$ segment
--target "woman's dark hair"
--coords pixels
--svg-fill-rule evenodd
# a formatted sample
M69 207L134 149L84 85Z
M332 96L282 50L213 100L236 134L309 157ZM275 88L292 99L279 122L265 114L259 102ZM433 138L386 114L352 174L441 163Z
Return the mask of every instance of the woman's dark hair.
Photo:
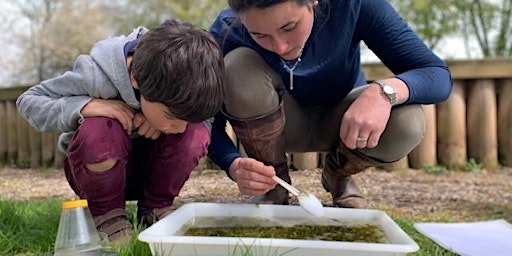
M295 2L300 6L306 5L312 1L310 0L228 0L228 3L231 9L236 13L242 13L252 8L263 9L282 3L286 2L291 1Z
M168 20L144 34L141 38L134 52L132 64L132 71L140 90L140 94L148 101L162 103L168 108L168 114L173 117L193 123L200 122L212 117L219 111L224 99L224 90L225 76L223 55L216 41L210 33L194 25L174 20Z

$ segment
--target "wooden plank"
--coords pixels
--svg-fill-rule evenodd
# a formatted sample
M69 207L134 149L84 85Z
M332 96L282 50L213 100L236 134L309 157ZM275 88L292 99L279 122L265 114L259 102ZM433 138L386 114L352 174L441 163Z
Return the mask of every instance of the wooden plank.
M465 60L449 61L447 62L451 72L454 79L482 79L487 78L491 79L506 78L512 78L512 59L485 59L481 60Z
M0 91L0 101L15 101L18 97L20 95L30 87L28 86L21 86L17 87L13 87L1 88Z
M447 61L453 79L476 79L491 78L495 79L500 78L512 78L512 59L485 59L481 60L461 60ZM368 80L374 80L389 77L393 75L391 71L381 63L367 63L362 66Z

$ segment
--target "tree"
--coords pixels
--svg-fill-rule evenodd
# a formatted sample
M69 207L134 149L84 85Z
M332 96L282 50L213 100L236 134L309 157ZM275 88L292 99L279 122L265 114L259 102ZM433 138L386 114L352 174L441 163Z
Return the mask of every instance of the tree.
M119 3L119 13L116 17L120 26L116 29L119 31L128 31L135 27L142 25L148 28L154 27L162 22L166 19L177 19L190 22L205 29L209 27L215 17L221 9L227 7L227 0L187 0L179 1L157 0L148 1L146 0L127 0Z
M451 1L439 0L389 0L390 3L394 5L404 18L410 23L413 28L425 41L431 49L435 49L440 41L449 37L460 37L465 38L466 48L469 49L467 44L472 41L476 41L484 57L508 57L512 56L512 29L511 25L512 5L512 0L455 0Z
M12 29L8 31L7 43L17 50L13 55L3 61L3 67L9 68L11 77L15 78L17 84L29 83L33 84L61 73L71 68L75 58L82 53L88 53L95 42L111 34L112 22L101 1L79 0L72 1L60 0L9 0L10 7L15 13L10 15L11 20L4 18L7 23L13 25Z
M484 57L512 57L512 29L511 25L512 7L512 0L462 0L458 2L461 13L461 25L465 38L476 38Z
M397 8L397 10L401 15L411 26L430 48L434 50L443 39L447 36L457 31L459 17L457 7L454 3L454 1L438 0L389 0L390 3Z
M4 33L0 34L0 40L7 45L8 53L0 61L0 69L4 73L8 73L12 84L35 84L42 80L53 77L65 71L70 70L75 59L80 54L87 54L96 42L109 36L118 35L127 35L137 26L154 27L166 19L175 18L193 23L204 28L208 27L218 12L228 4L225 0L194 0L178 1L156 0L116 0L110 1L88 0L5 0L0 3L0 20Z

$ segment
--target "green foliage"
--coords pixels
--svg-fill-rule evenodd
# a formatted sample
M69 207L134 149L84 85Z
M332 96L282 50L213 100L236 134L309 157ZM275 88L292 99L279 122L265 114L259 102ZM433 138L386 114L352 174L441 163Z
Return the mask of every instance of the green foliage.
M482 168L483 165L482 164L477 162L474 158L470 158L468 162L466 164L466 170L467 170L474 173L479 172Z
M414 222L410 219L399 216L394 216L393 218L396 223L420 246L420 250L417 252L409 254L407 255L414 256L433 256L437 255L441 256L457 256L457 254L448 251L444 249L438 245L434 243L428 238L417 231L414 227Z
M30 167L30 162L31 162L30 158L26 157L28 158L18 158L17 162L17 166L15 167L25 169Z
M437 165L433 165L435 166L423 166L423 168L422 168L424 172L434 174L444 174L448 173L448 171L446 167Z
M435 49L440 41L449 35L458 30L458 11L457 6L454 1L436 0L390 0L391 4L395 6L402 16L412 27L431 49Z
M56 200L50 200L45 202L11 201L0 201L0 255L6 255L33 254L40 255L53 251L54 240L56 236L60 214L60 202Z
M51 199L46 201L14 201L0 200L0 255L50 255L53 253L54 241L56 237L60 218L62 200L56 199ZM136 256L151 255L148 245L133 238L124 248L106 248L107 250L118 250L121 256ZM133 205L128 205L127 210L134 224L136 235L144 229L136 223L136 207Z
M493 0L459 0L458 5L461 17L461 24L465 24L462 28L466 34L476 38L485 57L508 57L512 56L512 46L511 42L512 32L511 26L512 10L512 1L506 0L497 1Z
M5 36L4 43L11 45L16 45L15 50L0 61L0 67L5 67L13 77L17 78L16 84L33 84L71 69L75 58L80 54L89 52L93 44L99 40L105 38L110 34L111 20L108 10L100 1L88 0L77 0L73 1L59 0L21 0L9 2L9 6L12 10L12 14L1 20L12 26Z
M201 0L177 1L157 0L153 1L137 0L115 0L111 1L91 0L21 0L6 2L6 9L10 10L11 15L4 15L5 10L0 10L0 25L6 33L1 36L2 42L8 45L7 49L10 54L0 59L0 67L3 73L7 73L14 84L35 84L43 80L51 78L71 69L76 57L81 54L88 54L95 43L110 36L119 35L128 35L135 27L142 26L152 28L166 19L174 18L190 22L204 28L209 26L219 11L227 6L227 2L223 0Z
M388 0L412 27L431 49L435 49L440 41L451 36L464 38L467 43L470 40L476 40L484 57L508 57L512 56L512 21L512 1L506 0L497 1L495 0L459 0L455 1L435 0Z
M118 26L116 29L120 32L129 31L133 28L141 25L150 28L155 26L167 19L177 19L190 22L205 29L209 27L220 10L227 7L227 1L221 0L199 0L177 1L157 0L153 1L139 0L128 0L120 3L117 9L122 10L115 14Z

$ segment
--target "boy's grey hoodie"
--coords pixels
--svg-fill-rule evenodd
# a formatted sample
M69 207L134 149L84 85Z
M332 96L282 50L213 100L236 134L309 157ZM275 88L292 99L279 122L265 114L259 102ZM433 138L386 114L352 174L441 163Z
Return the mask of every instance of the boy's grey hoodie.
M140 102L137 100L129 77L124 49L125 45L148 31L143 27L138 27L130 35L110 38L99 42L93 47L89 55L80 55L75 61L72 71L67 72L60 76L46 80L32 87L18 97L16 102L19 113L39 132L54 131L64 132L59 136L59 149L65 153L68 144L83 118L80 113L81 109L90 101L95 98L108 99L121 99L134 109L140 109Z

